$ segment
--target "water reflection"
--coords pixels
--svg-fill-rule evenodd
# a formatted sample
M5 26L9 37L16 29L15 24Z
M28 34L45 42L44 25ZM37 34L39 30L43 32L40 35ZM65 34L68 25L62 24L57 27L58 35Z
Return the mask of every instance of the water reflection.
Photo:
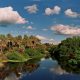
M31 60L27 62L23 63L2 63L4 64L0 63L3 65L5 66L0 67L0 80L19 80L21 77L22 76L26 73L31 73L36 70L39 66L39 60L33 59L35 60Z
M40 60L38 59L34 59L24 63L3 63L5 64L0 63L1 64L0 71L0 80L80 80L80 75L78 74L67 73L66 71L62 69L56 60L52 60L51 58L47 59L44 59L44 58Z
M64 75L62 74L67 74L69 73L64 70L59 66L58 66L54 68L50 68L50 71L56 73L54 74Z

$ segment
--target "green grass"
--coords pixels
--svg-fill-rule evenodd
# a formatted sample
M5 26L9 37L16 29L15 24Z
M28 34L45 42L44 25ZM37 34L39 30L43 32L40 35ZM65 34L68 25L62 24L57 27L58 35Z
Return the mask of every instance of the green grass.
M42 54L42 55L31 57L26 58L22 60L9 60L11 59L5 60L0 60L0 62L27 62L28 60L41 58L45 56Z
M43 54L37 50L35 49L26 49L26 51L24 53L20 54L20 53L16 51L10 52L8 52L4 55L8 58L5 60L0 60L0 62L25 62L31 59L39 59L45 56L43 55L45 54Z

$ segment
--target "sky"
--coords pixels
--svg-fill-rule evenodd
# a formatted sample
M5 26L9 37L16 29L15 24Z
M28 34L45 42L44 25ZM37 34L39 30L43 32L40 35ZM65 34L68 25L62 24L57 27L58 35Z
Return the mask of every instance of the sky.
M80 0L0 0L0 34L7 34L9 33L15 36L17 35L21 35L23 36L25 34L29 35L33 35L37 37L43 41L41 42L45 42L58 43L62 40L63 40L68 37L77 36L79 36L80 34Z

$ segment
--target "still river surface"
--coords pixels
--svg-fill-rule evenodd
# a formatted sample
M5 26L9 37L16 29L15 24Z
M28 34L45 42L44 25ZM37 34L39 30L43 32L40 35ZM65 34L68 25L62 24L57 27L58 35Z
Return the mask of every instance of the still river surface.
M56 60L52 60L51 58L47 59L44 59L44 58L40 60L33 60L26 63L9 63L4 65L6 66L2 69L0 69L0 80L80 80L80 74L71 74L66 72L65 70L61 69L61 68L58 64Z

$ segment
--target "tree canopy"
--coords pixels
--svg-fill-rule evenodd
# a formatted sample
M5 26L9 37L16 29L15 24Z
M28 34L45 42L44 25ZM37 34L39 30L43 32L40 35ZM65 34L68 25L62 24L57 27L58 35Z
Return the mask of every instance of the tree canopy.
M69 72L73 72L80 73L80 67L79 69L80 65L80 38L78 35L77 37L67 38L67 39L62 41L59 45L56 46L58 47L53 48L52 52L53 51L51 54L52 56L53 57L58 60L58 62L61 66L63 68L67 71Z

